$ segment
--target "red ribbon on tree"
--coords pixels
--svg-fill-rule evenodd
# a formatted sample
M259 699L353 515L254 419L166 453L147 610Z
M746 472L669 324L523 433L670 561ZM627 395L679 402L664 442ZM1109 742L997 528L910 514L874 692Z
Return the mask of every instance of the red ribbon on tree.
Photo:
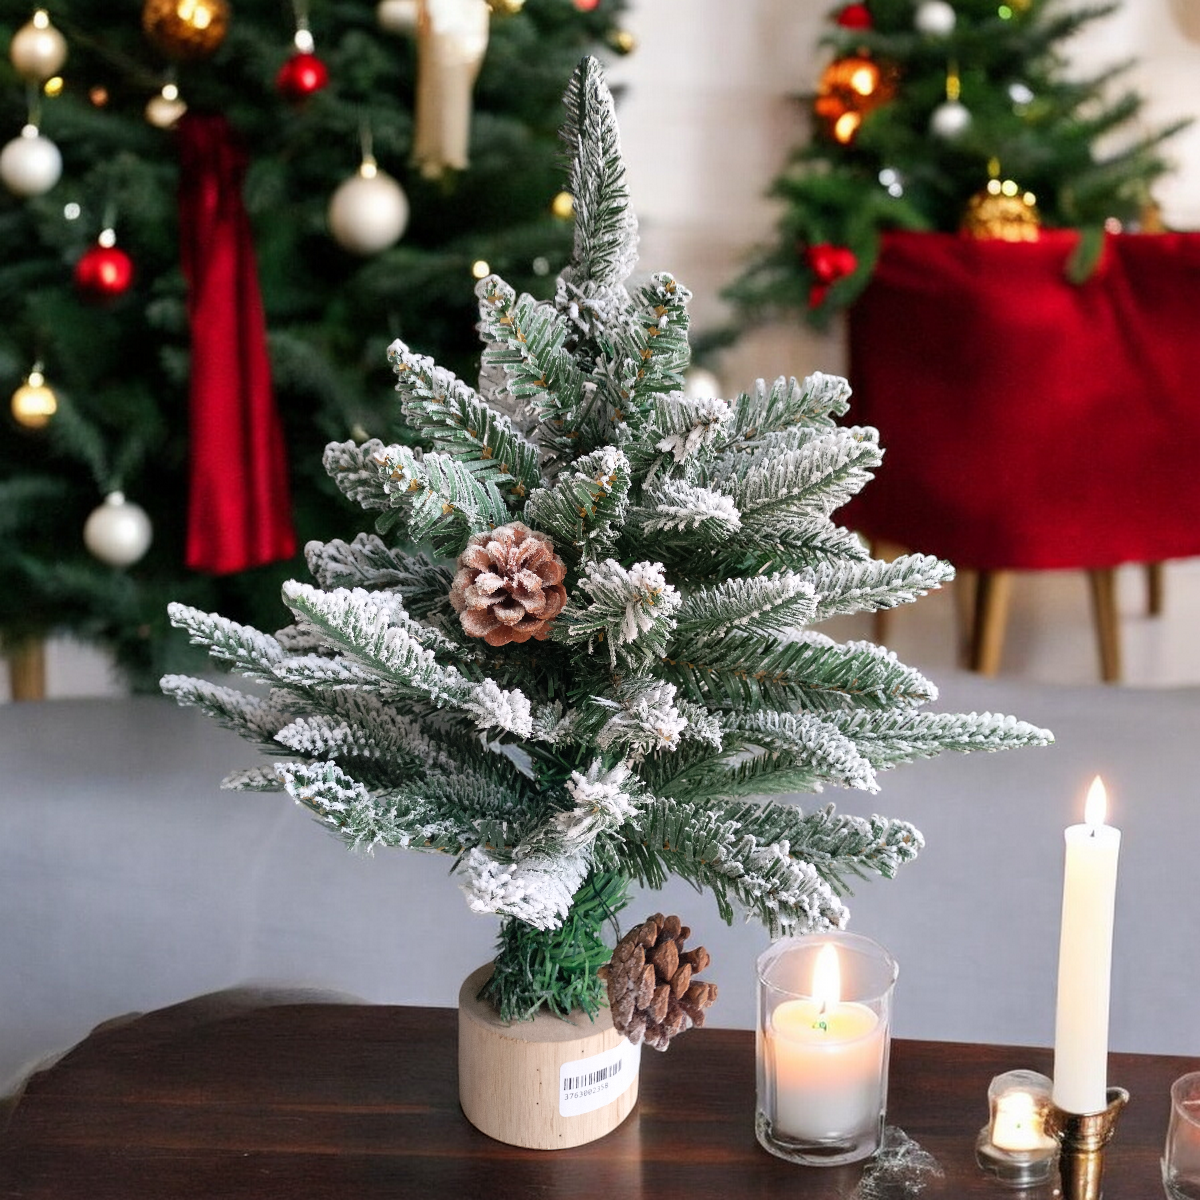
M189 568L225 574L291 557L295 552L283 431L272 393L263 309L250 230L241 195L247 158L226 118L188 113L179 122L181 261L187 282L191 340L190 426L191 433L190 482L186 561Z

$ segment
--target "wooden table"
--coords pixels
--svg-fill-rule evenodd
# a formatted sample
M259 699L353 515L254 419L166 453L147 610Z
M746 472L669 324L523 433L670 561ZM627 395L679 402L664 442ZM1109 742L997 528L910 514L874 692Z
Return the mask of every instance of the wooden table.
M52 1067L31 1078L0 1139L0 1197L144 1200L202 1196L207 1200L371 1200L375 1197L495 1198L570 1197L665 1200L773 1196L845 1200L861 1176L861 1167L818 1169L792 1166L765 1153L754 1140L754 1046L749 1031L701 1030L682 1036L666 1054L643 1052L640 1102L623 1125L604 1139L574 1150L539 1152L506 1147L476 1132L459 1111L456 1088L456 1013L447 1009L288 1002L259 994L223 993L99 1029ZM1050 1191L1008 1193L974 1166L973 1143L986 1114L986 1088L993 1074L1016 1067L1049 1068L1047 1050L900 1040L894 1044L888 1117L937 1158L946 1173L920 1193L922 1197L1049 1197ZM1154 1200L1161 1195L1158 1163L1167 1120L1169 1083L1197 1063L1185 1058L1114 1054L1109 1077L1133 1093L1108 1156L1105 1193L1109 1200Z

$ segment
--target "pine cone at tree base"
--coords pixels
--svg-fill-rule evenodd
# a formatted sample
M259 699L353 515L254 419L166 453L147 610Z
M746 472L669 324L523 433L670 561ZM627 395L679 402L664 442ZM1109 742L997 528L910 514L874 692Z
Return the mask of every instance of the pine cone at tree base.
M657 1050L665 1050L673 1037L687 1029L704 1025L704 1010L716 1000L717 985L692 979L710 964L710 957L704 946L685 952L682 947L692 930L682 925L678 916L658 913L628 932L616 945L611 962L600 970L606 981L614 1026L635 1044L642 1040Z
M552 623L566 604L566 590L562 583L567 570L549 538L519 522L513 522L471 537L457 561L458 568L449 597L466 633L497 647L513 642L522 643L530 639L545 640L550 634Z

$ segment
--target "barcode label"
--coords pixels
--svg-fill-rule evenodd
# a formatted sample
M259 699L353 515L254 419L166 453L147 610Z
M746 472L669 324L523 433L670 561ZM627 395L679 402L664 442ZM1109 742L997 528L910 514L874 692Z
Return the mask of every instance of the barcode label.
M585 1089L604 1082L615 1077L622 1070L623 1062L619 1060L610 1066L595 1070L585 1075L567 1076L562 1079L562 1089L564 1094Z
M560 1067L559 1098L560 1115L571 1116L589 1112L607 1105L625 1092L636 1080L640 1063L640 1045L633 1046L623 1037L617 1046L598 1055L565 1063Z

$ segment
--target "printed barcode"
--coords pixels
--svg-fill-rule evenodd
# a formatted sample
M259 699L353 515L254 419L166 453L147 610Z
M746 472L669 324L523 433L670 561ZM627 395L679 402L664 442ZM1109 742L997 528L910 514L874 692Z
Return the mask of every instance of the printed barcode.
M622 1069L622 1061L619 1060L611 1065L584 1075L563 1078L563 1091L567 1092L597 1084L617 1074Z

